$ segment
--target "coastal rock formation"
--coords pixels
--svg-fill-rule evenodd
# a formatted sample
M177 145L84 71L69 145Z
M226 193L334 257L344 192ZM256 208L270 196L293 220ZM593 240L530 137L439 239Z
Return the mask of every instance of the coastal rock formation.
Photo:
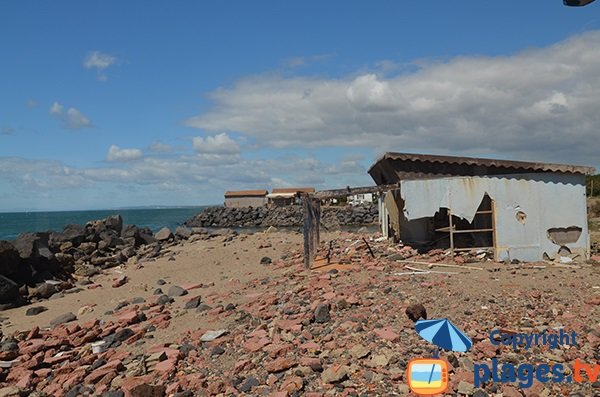
M194 227L297 227L302 225L303 219L302 206L270 207L245 207L241 208L221 207L210 207L186 222L187 226ZM374 205L348 206L340 206L322 207L322 213L321 220L323 225L329 229L335 229L341 226L353 226L375 224L378 220L378 207Z
M84 225L69 224L61 232L22 233L13 242L0 240L0 310L6 309L50 298L56 294L63 294L75 289L74 282L82 278L93 276L105 269L129 262L136 263L140 260L149 260L164 255L171 246L198 234L203 238L209 238L235 232L221 231L209 231L205 229L178 228L175 235L166 227L154 235L151 229L128 225L124 225L121 216L115 215L105 219L92 221Z

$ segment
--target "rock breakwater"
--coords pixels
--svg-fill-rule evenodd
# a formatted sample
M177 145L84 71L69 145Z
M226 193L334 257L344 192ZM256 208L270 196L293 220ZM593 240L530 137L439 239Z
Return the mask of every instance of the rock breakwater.
M208 208L185 223L189 227L267 227L271 226L280 227L294 227L301 226L303 221L302 206L273 207L275 208L255 207L234 208L221 206ZM375 224L378 220L378 210L376 205L363 205L359 206L343 206L322 207L321 223L330 230L343 226L354 226Z

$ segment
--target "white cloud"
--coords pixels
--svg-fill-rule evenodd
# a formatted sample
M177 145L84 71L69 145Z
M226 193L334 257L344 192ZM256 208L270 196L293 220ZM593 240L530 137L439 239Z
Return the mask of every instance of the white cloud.
M221 133L213 136L207 136L206 138L200 137L193 137L193 147L198 153L209 154L236 154L240 152L239 144L225 133Z
M77 109L72 107L68 108L66 112L64 110L64 106L58 102L54 102L50 109L50 114L58 118L62 121L64 128L73 129L80 129L90 127L92 126L91 121L83 114Z
M594 31L579 35L545 48L530 50L507 56L463 56L440 62L420 63L416 69L390 77L367 73L341 78L261 76L245 78L229 88L222 88L212 93L213 107L208 111L186 120L184 124L215 134L234 132L252 137L263 147L364 147L380 152L385 150L418 151L431 153L486 154L523 159L585 163L596 163L600 142L596 139L600 126L600 80L597 76L600 69L600 32Z
M143 157L143 152L139 149L132 148L130 149L123 149L115 145L111 145L109 149L106 157L107 161L114 162L122 162L135 160L139 159Z
M173 149L171 145L166 144L159 141L155 141L149 146L149 150L156 153L168 153L172 151Z
M50 113L56 115L61 115L63 112L64 106L58 103L59 102L54 102L51 107L50 109Z
M115 57L109 54L98 52L100 51L92 51L87 54L83 61L84 67L88 69L95 69L97 73L97 78L102 81L106 81L107 77L104 71L118 60Z

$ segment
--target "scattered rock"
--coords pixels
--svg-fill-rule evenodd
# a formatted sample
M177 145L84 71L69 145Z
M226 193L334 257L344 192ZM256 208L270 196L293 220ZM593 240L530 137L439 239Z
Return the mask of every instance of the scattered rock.
M315 322L320 323L325 323L329 321L330 319L330 311L329 313L330 308L329 304L322 303L317 306L314 315Z
M425 307L421 304L413 304L406 308L405 313L411 321L415 322L419 320L420 319L427 319L427 313Z
M39 314L43 312L48 310L46 307L42 306L33 306L35 307L31 307L26 310L26 316L34 316Z
M59 316L50 321L50 325L53 326L69 322L74 321L77 319L75 315L73 313L69 312Z
M177 297L182 296L188 294L188 291L179 286L178 286L175 285L170 287L167 294L171 297Z
M260 264L265 265L270 264L272 263L272 259L269 257L265 256L261 258Z
M164 227L158 231L154 236L158 241L165 241L169 240L173 238L173 235L170 229L166 227Z

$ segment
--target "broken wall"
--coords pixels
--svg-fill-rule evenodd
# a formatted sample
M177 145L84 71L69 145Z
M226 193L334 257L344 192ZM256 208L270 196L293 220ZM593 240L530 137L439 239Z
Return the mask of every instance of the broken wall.
M535 173L514 175L471 177L457 177L401 181L400 193L404 203L403 213L407 220L414 220L433 216L441 208L449 208L454 215L471 222L483 197L487 193L495 201L496 255L498 260L510 260L535 261L543 259L545 253L551 258L555 257L562 246L566 246L572 252L587 257L588 239L585 176L579 174Z

